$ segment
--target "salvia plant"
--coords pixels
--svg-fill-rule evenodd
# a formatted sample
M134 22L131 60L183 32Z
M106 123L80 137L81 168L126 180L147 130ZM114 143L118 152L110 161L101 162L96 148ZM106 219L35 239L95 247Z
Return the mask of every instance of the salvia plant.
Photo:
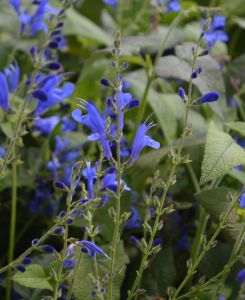
M244 6L241 0L227 1L143 0L86 0L82 1L68 0L57 1L45 0L3 0L0 4L0 184L1 236L0 279L1 299L64 300L170 299L245 300L245 218L245 172L245 106L243 102L245 93L244 62Z

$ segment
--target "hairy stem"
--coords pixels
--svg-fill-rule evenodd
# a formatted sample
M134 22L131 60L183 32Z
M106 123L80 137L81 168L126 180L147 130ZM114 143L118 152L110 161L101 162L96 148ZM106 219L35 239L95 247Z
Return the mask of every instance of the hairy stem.
M11 206L10 227L9 242L8 259L8 263L11 263L14 257L15 240L16 220L17 200L17 164L15 161L12 165L12 193ZM6 291L6 300L10 300L11 298L11 271L10 268L7 274Z
M216 230L208 242L203 248L196 260L190 267L186 276L179 286L176 290L171 298L171 300L175 300L177 299L179 294L189 281L190 279L196 271L197 268L207 253L213 246L214 243L216 239L220 233L224 228L227 222L230 215L237 204L239 200L241 195L239 195L239 196L232 204L228 210L222 218Z
M178 147L176 156L172 161L172 165L164 191L162 196L160 200L160 209L157 209L156 216L151 234L150 239L145 250L144 249L144 254L132 288L128 293L128 300L132 299L135 295L139 286L144 270L147 266L147 260L150 255L154 240L155 237L158 230L163 208L165 203L166 196L173 180L177 166L180 162L182 149L183 149L184 141L188 131L188 124L189 114L192 102L192 76L190 75L188 92L188 96L186 104L186 110L184 119L184 123L183 132L181 138L180 143ZM192 73L195 67L197 56L198 50L201 42L202 36L198 40L194 55L192 66Z

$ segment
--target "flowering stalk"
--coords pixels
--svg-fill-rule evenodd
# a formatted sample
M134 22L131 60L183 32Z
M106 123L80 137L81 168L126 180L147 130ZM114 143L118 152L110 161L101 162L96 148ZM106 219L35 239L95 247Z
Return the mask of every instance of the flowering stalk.
M136 124L135 128L138 128L140 124L141 124L144 117L145 112L147 104L147 99L149 91L155 75L153 70L166 49L167 43L171 34L177 27L180 23L187 12L183 11L178 14L178 15L173 21L170 26L167 33L162 42L158 50L152 69L147 71L147 81L141 102L141 107L140 105L139 111L136 118Z
M32 253L32 251L36 250L37 249L37 245L33 245L30 247L25 251L17 258L7 265L1 268L0 269L0 274L1 274L7 271L12 268L16 267L23 259L24 258ZM56 224L53 225L43 236L38 239L38 246L40 245L48 239L50 235L53 235L54 231L61 226L59 225L64 223L72 216L72 212L70 212L70 213L59 219Z
M17 199L17 163L13 161L12 168L12 193L11 208L10 225L9 244L8 259L8 263L12 262L14 257L15 239L16 219ZM11 270L9 270L7 275L6 288L6 300L9 300L11 297Z
M203 249L197 258L194 264L191 265L186 276L180 285L170 298L171 300L175 300L178 299L179 294L189 281L190 279L196 271L197 268L207 253L214 245L216 239L220 233L224 228L225 227L230 216L239 201L241 194L241 192L238 197L234 200L232 204L225 214L221 218L220 222L216 230L213 234L209 241L208 241L206 245L204 245Z
M59 286L62 281L62 274L63 270L64 262L66 258L68 246L68 232L69 226L67 222L66 221L64 228L63 238L64 242L63 245L63 249L60 256L60 264L57 276L55 276L55 281L54 294L53 299L56 300L58 299ZM71 212L71 208L73 196L75 192L77 182L77 178L79 175L81 168L83 164L82 162L78 162L73 168L72 176L71 180L71 184L67 195L66 202L67 207L66 211L66 215L69 215Z
M192 89L193 81L192 74L195 68L197 57L198 59L198 52L202 38L202 33L198 40L193 56L192 71L190 76L189 83L188 96L186 100L186 110L185 114L183 131L179 145L175 156L172 160L172 165L168 179L164 188L164 191L156 210L156 216L153 227L149 230L150 234L150 239L147 245L143 251L143 255L139 269L137 272L136 278L133 285L131 290L128 291L128 300L132 299L137 294L137 290L139 286L144 270L147 266L148 259L152 252L153 243L157 232L159 230L160 220L164 211L164 206L166 197L169 189L173 181L174 176L176 168L182 161L181 154L183 147L185 138L189 132L188 123L189 113L193 103L192 98Z
M115 61L116 83L115 89L116 93L116 133L116 139L115 137L117 152L117 160L116 164L117 174L117 191L115 197L115 216L112 218L115 224L113 237L111 249L111 257L109 273L108 300L113 300L113 281L115 265L115 259L116 251L119 239L119 234L121 219L121 174L122 170L121 161L121 147L120 143L121 139L120 113L119 101L120 79L120 35L118 31L115 43Z

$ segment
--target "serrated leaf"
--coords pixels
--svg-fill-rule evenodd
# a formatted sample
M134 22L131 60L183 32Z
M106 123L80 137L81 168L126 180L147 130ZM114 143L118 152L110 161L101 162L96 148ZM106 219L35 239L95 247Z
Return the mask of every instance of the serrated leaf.
M234 131L238 133L242 136L245 136L245 122L229 122L224 124L226 125L226 126Z
M200 184L204 184L208 182L226 174L235 167L242 164L245 164L245 153L244 149L235 142L231 136L221 131L216 128L212 121L209 126L205 148L204 158L202 164L202 170L201 175Z
M29 288L42 289L47 289L52 291L53 289L52 285L50 284L49 279L46 275L43 269L40 265L38 265L34 264L27 267L25 273L17 272L12 279L17 283L24 286Z
M78 273L79 274L75 279L74 284L73 293L76 299L82 299L91 300L96 299L91 294L95 289L95 284L93 280L94 274L93 260L87 255L82 254L81 262L79 266ZM115 269L117 270L114 280L113 287L114 287L113 294L113 299L116 300L120 299L120 289L124 276L126 268L126 264L128 263L128 258L124 250L122 241L118 246L117 250L116 255ZM97 255L97 260L100 278L104 280L105 284L104 288L107 288L108 281L106 276L109 271L109 260L101 255ZM106 247L102 247L105 252L109 254L110 253L109 246L104 246ZM76 255L77 257L80 253L79 249L77 249ZM105 299L107 298L105 294Z

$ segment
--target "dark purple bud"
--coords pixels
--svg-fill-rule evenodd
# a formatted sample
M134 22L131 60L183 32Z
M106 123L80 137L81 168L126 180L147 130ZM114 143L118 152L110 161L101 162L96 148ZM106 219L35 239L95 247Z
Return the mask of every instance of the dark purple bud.
M196 71L199 75L202 71L202 68L200 67L198 67Z
M103 78L100 80L100 82L102 85L107 87L111 85L110 84L108 80L109 79Z
M54 233L58 235L63 233L64 231L64 230L63 226L61 226L57 227L54 231Z
M236 279L239 284L243 284L245 281L245 269L243 269L237 274Z
M127 63L129 62L124 62L122 66L123 69L127 69L129 64Z
M19 265L15 268L19 271L22 272L22 273L26 271L26 269L23 265Z
M57 35L55 38L55 39L58 43L62 41L63 39L64 38L60 35Z
M59 43L55 41L51 41L48 45L49 48L53 49L57 49L59 47Z
M109 106L112 106L113 104L113 98L112 97L108 97L106 102L107 102L108 107Z
M63 210L59 213L58 217L60 218L64 218L66 216L66 212Z
M88 253L88 249L84 247L82 247L81 250L81 252L86 253Z
M26 258L23 258L22 262L24 265L28 265L32 263L32 259L28 257L24 257Z
M44 247L42 248L44 252L52 254L50 253L53 253L55 251L54 247L53 247L49 245L44 245L46 246L42 246Z
M32 241L32 245L35 246L37 246L39 242L39 239L33 239Z
M116 54L116 50L114 48L112 51L112 55L115 55Z
M78 210L73 210L72 213L74 217L76 217L80 216L80 213L82 213Z
M178 93L179 97L183 100L186 100L186 95L185 90L181 87L179 87Z
M30 53L33 58L35 57L36 51L37 51L35 46L33 44L29 50Z
M54 30L53 32L52 30L51 36L61 35L61 30Z
M88 201L87 199L81 199L78 203L81 205L83 205L89 202Z
M132 102L131 100L127 106L128 109L132 109L139 106L140 102L139 99L133 99Z
M64 23L64 22L61 21L60 23L59 21L56 27L59 28L63 27Z
M41 89L36 89L38 90L35 90L32 94L33 97L38 99L39 100L44 102L48 100L48 97L46 93Z
M209 50L205 49L207 50L203 50L199 55L200 56L205 56L209 54Z
M137 237L133 236L130 236L130 239L133 244L137 246L139 246L140 242Z
M58 70L61 68L61 64L57 62L51 62L47 64L47 67L51 70L57 71Z
M74 219L72 218L68 218L66 221L67 224L69 225L73 223L74 221Z
M58 180L54 182L54 186L58 189L65 190L67 191L68 187L67 189L67 186L61 181Z
M220 93L216 92L209 92L205 94L199 99L198 103L201 104L208 102L213 102L218 100L220 95Z
M92 291L91 294L92 297L95 297L96 295L96 291Z
M197 72L196 71L192 73L191 76L192 79L196 79L198 76Z
M160 238L156 238L153 242L153 247L155 247L159 245L161 245L162 241L162 239Z

